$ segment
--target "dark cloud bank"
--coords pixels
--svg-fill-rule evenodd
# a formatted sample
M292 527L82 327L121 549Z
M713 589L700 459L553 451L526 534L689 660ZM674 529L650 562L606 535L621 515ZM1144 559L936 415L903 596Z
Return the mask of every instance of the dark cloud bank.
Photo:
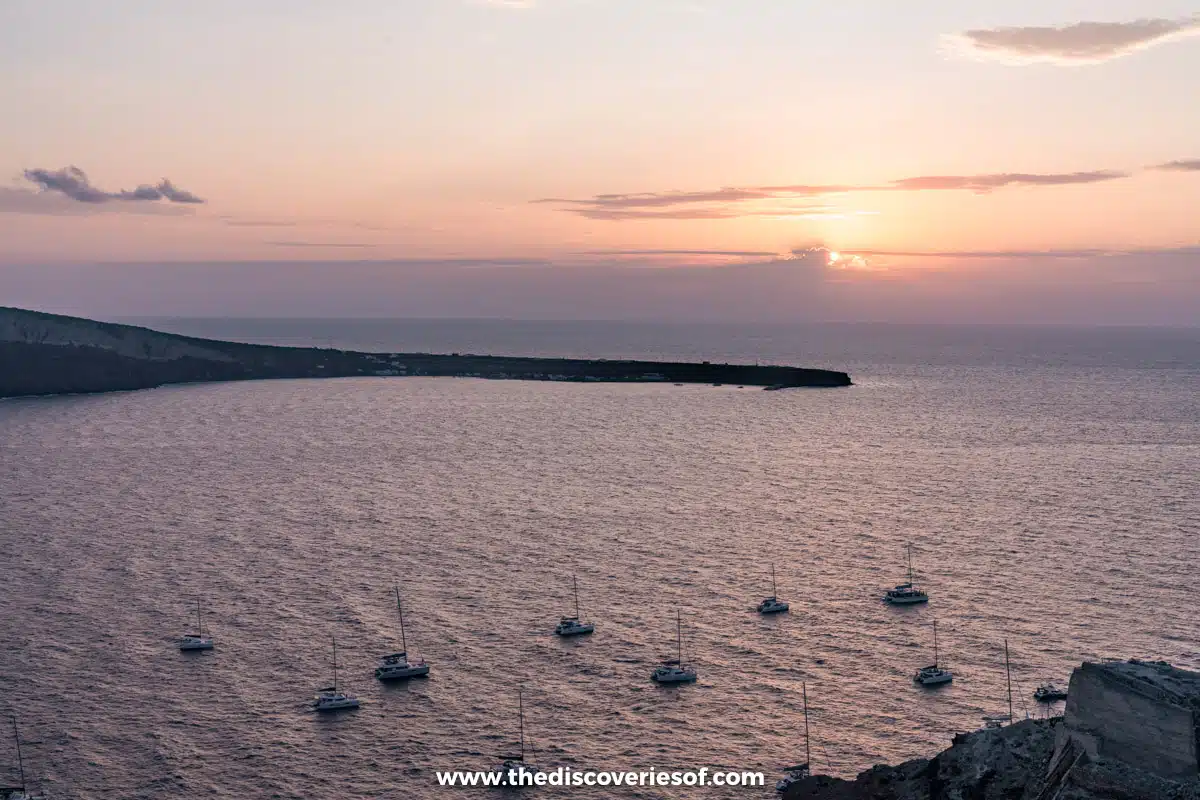
M95 316L290 317L413 317L710 322L866 321L1200 325L1200 247L1157 250L974 251L955 253L880 252L866 255L867 269L832 268L823 248L802 249L792 256L713 266L681 257L671 265L653 269L598 257L584 263L554 263L537 259L394 261L340 261L10 266L0 271L0 295L7 304ZM888 271L894 260L911 259L924 269Z

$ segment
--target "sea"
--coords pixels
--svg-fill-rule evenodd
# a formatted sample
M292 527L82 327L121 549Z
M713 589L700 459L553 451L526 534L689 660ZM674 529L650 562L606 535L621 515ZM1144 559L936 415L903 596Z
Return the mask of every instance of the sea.
M251 342L371 350L773 363L848 370L853 387L768 392L734 385L562 383L409 377L209 383L89 396L45 397L0 401L0 713L17 715L27 782L50 798L435 798L503 794L502 790L438 788L435 771L488 769L519 745L518 694L523 706L527 758L544 769L756 771L766 774L764 789L524 789L525 796L770 798L783 768L810 757L814 771L848 778L873 765L931 756L1011 706L1016 719L1063 713L1031 699L1039 682L1066 683L1080 661L1140 657L1200 670L1200 401L1200 329L853 325L682 325L514 321L153 319L131 321L178 333ZM407 649L432 663L430 677L385 686L372 677L376 658L401 647L394 587L403 599ZM337 641L337 685L363 699L360 710L321 716L308 708L314 691L332 682ZM656 663L677 656L677 619L684 660L699 670L696 684L664 688L649 680ZM880 602L884 590L906 579L908 546L928 605L899 609ZM560 616L573 613L572 579L594 635L562 640L552 632ZM914 669L932 663L935 620L939 663L954 672L954 683L932 690L913 685ZM195 627L198 600L215 650L181 654L174 640ZM16 779L16 755L7 729L0 736L0 784ZM765 618L754 607L773 587L792 610Z

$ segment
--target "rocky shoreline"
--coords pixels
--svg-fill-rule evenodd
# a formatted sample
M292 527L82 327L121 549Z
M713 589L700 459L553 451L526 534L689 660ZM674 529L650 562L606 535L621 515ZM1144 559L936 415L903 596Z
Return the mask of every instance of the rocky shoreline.
M784 793L784 800L1200 800L1200 674L1181 670L1164 663L1133 660L1082 665L1072 673L1065 717L1023 720L1009 725L955 736L949 748L931 759L918 759L895 766L878 765L849 780L816 775L797 782Z

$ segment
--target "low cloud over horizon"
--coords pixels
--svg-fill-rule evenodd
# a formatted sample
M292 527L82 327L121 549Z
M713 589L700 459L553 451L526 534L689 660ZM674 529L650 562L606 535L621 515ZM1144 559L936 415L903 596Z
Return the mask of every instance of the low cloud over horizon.
M1178 160L1156 165L1153 169L1164 171L1172 171L1183 172L1200 171L1200 159L1189 159L1187 160Z
M715 322L861 321L1200 325L1199 244L1172 248L1116 250L856 251L834 253L822 246L800 247L785 255L757 256L758 251L700 251L662 262L665 252L631 250L558 259L511 258L366 260L302 260L34 265L15 263L0 271L0 295L6 304L89 316L416 317Z
M1045 63L1069 66L1099 63L1131 54L1172 40L1200 34L1200 13L1189 17L1176 19L1150 18L1124 22L1097 22L1087 21L1055 27L1045 26L1004 27L971 30L945 37L951 50L974 58L1018 65Z

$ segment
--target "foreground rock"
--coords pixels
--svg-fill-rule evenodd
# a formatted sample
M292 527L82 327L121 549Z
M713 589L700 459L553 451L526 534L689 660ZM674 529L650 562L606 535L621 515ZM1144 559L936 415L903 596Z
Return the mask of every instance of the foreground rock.
M1043 720L1026 720L998 729L989 729L956 736L951 747L934 758L872 768L851 781L814 775L790 788L784 800L1200 800L1200 674L1177 669L1162 662L1132 661L1082 665L1072 674L1065 717Z
M11 308L0 308L0 397L141 389L175 383L261 379L420 375L529 380L712 383L761 386L770 388L850 386L850 377L844 372L796 367L649 361L566 359L408 353L368 353L328 349L266 346L193 338L136 327Z

